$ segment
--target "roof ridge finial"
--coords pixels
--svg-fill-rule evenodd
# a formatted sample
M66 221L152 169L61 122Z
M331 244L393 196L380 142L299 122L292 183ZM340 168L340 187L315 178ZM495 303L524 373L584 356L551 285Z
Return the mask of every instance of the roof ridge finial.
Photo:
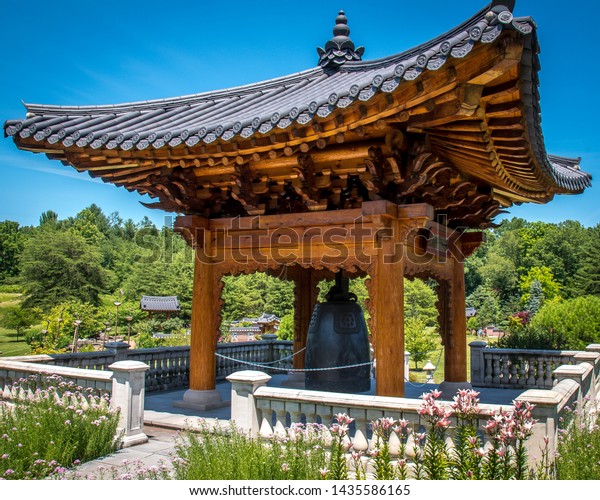
M360 61L364 52L364 47L355 48L355 45L349 37L350 29L347 24L348 20L343 10L340 10L335 20L336 24L333 28L333 38L328 41L324 49L318 47L317 51L319 55L319 65L325 68L338 68L346 62L351 60Z

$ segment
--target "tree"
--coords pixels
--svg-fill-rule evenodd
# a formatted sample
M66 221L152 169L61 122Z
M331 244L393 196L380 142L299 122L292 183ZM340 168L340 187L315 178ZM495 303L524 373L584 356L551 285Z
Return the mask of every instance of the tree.
M585 350L586 346L593 343L600 343L600 297L590 296L585 296L543 306L533 318L530 324L532 328L536 328L548 335L552 334L560 341L557 348L564 349Z
M579 222L568 220L557 224L548 224L545 228L543 237L537 239L529 248L526 261L529 268L536 267L546 267L550 269L554 278L560 285L562 296L567 298L573 295L572 291L575 285L574 278L585 257L585 250L590 234Z
M294 317L293 313L291 314L287 314L282 317L277 332L278 339L283 340L294 340Z
M576 273L576 277L574 281L573 289L574 295L578 296L583 295L593 295L600 296L600 223L593 228L589 229L590 236L587 243L584 247L585 256L579 268Z
M419 319L428 327L432 327L437 328L438 311L436 307L437 295L430 286L420 279L417 278L413 280L404 279L404 302L405 318Z
M14 306L16 307L11 307L4 311L2 318L2 324L5 328L16 331L17 340L18 342L20 337L24 334L26 330L32 326L36 321L36 315L32 310L24 308L20 306Z
M38 306L46 311L55 305L70 299L75 299L95 305L99 304L99 295L106 287L106 273L101 264L100 253L75 231L71 230L63 231L52 229L43 229L38 231L25 242L22 258L20 281L25 291L24 307Z
M543 304L545 297L541 284L539 280L535 279L531 284L529 297L527 310L530 312L531 316L535 315L540 308Z
M24 243L24 239L17 222L9 221L4 221L0 223L0 280L4 280L8 277L13 277L18 275L20 258Z
M55 306L42 316L41 324L45 327L42 331L34 333L28 337L28 343L32 345L33 351L39 353L48 353L59 352L73 342L75 323L76 319L81 321L78 332L79 340L96 336L105 328L103 320L110 320L111 324L114 320L113 316L106 317L96 306L76 300L68 300Z
M487 260L481 267L479 271L483 279L483 283L488 287L496 291L501 301L506 299L515 292L517 283L517 274L514 263L508 258L494 250L489 252Z
M105 238L103 233L98 226L98 222L100 219L97 212L90 207L79 212L75 218L73 224L73 228L90 244L96 246ZM97 207L93 204L92 207Z
M544 300L549 301L560 298L560 284L555 280L550 268L546 267L533 267L528 272L520 281L520 287L523 294L521 298L521 303L523 307L527 307L530 301L532 287L533 281L539 281Z
M438 344L436 343L437 334L434 328L427 326L423 319L416 317L407 317L405 320L405 348L410 354L411 359L415 362L415 368L418 368L418 363L428 358L430 353L435 350Z
M466 300L467 306L473 307L478 311L474 318L478 328L482 328L489 325L498 325L503 318L500 305L499 298L497 292L483 285L482 285L472 294Z
M39 227L46 226L55 227L58 222L58 214L51 210L42 213L39 219Z

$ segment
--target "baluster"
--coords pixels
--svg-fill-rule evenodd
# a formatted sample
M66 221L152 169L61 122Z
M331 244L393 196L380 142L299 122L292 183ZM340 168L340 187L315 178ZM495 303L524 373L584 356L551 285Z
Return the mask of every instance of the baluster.
M296 402L286 402L285 408L290 416L290 425L296 423L301 423L301 418L302 416L300 408L300 403Z
M317 415L316 408L315 404L305 403L301 403L300 410L305 416L305 421L308 425L308 423L317 423Z
M493 382L496 386L500 384L500 356L498 355L493 355L492 360L493 358Z
M535 385L535 360L532 356L528 356L528 373L527 386L530 387L534 387Z
M166 375L163 361L164 361L162 352L159 351L157 354L157 386L159 390L164 390L165 375Z
M518 358L514 355L511 359L510 381L508 382L512 385L516 385L518 380L517 373L517 364Z
M286 428L287 420L288 413L285 407L285 402L280 402L273 402L274 407L276 416L276 423L274 429L274 434L284 438L287 434Z
M355 451L366 453L368 451L369 445L367 437L367 414L365 409L353 409L352 414L354 418L355 430L353 441L353 447Z
M490 353L484 353L485 359L485 374L484 381L486 385L490 385L492 383L493 379L492 356Z
M509 357L508 355L504 355L503 357L502 355L502 372L501 381L503 385L507 385L510 383L509 380L509 376L510 362Z
M328 427L332 424L333 416L332 407L326 404L321 405L316 405L317 414L321 419L321 423Z
M220 373L221 377L225 377L232 372L231 368L233 363L234 362L229 359L223 358L223 370L221 374ZM232 357L233 352L231 351L233 350L228 347L227 347L224 354L225 356Z
M547 360L546 367L545 380L544 387L547 388L551 389L553 386L553 359L551 358Z
M539 387L542 388L544 387L544 358L540 357L539 357L537 361L538 368L537 371L537 378L536 382Z
M257 399L257 408L259 409L260 415L259 417L261 422L260 427L259 434L262 438L269 439L274 435L274 432L272 426L273 411L271 407L271 403L269 400Z
M519 363L518 372L518 383L522 385L526 385L526 363L523 355L518 354L518 365Z

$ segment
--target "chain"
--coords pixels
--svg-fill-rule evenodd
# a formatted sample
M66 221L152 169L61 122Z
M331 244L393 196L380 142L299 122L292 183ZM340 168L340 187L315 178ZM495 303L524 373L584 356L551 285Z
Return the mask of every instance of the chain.
M290 355L271 362L263 362L262 365L268 365L275 364L288 359L292 358L298 354L299 354L305 350L306 350L306 346L300 350ZM224 357L224 355L216 354L219 356ZM243 362L244 361L238 360L235 361ZM232 358L227 358L230 359L234 359Z
M237 359L233 358L217 353L215 355L221 358L256 367L267 368L271 370L279 370L287 372L307 372L326 371L346 369L370 365L372 365L372 362L368 362L350 365L346 365L337 367L322 368L302 369L285 368L270 366L263 364L255 363L247 361Z

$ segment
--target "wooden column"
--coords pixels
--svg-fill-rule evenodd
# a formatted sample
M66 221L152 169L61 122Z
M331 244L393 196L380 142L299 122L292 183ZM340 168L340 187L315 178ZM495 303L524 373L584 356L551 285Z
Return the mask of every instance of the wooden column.
M216 360L215 356L217 340L217 333L219 326L217 322L217 288L215 267L208 256L210 255L210 233L209 229L203 229L195 253L194 279L193 290L191 328L190 365L190 389L199 391L214 390L216 386Z
M294 338L293 351L297 352L306 347L308 331L314 308L317 301L317 287L318 283L312 269L299 268L295 280L294 325ZM304 362L305 358L305 350L293 358L293 369L303 369L305 366Z
M445 356L445 382L467 382L467 357L466 324L465 286L464 273L464 264L455 259L451 259L452 271L452 275L449 288L449 294L446 294L447 305L446 310L450 321L449 330L446 335Z
M376 257L373 273L371 275L370 296L372 316L370 322L375 338L376 378L376 394L382 396L391 396L400 397L404 396L404 288L403 284L404 270L404 255L397 247L395 252L395 241L391 238L382 240L382 246Z

